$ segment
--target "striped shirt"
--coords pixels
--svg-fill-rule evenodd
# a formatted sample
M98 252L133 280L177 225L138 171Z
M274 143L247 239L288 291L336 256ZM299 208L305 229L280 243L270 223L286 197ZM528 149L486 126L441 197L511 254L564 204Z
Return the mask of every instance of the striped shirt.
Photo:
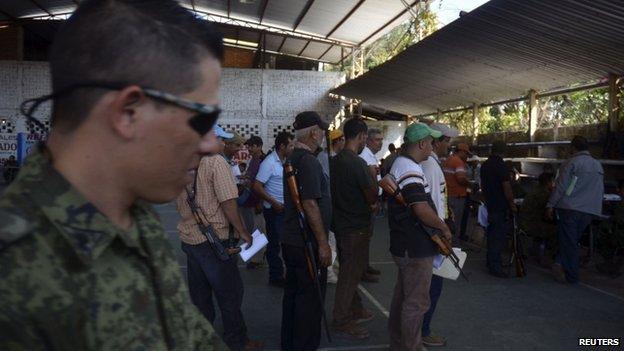
M228 200L238 198L238 192L231 169L231 167L224 157L220 155L211 155L202 158L197 172L196 201L203 211L207 220L212 226L220 239L228 239L229 235L229 222L222 209L220 204ZM192 245L196 245L204 242L208 239L199 231L194 217L186 201L188 196L184 190L177 200L177 208L182 218L177 227L179 231L180 239L183 242ZM190 183L189 189L193 186Z

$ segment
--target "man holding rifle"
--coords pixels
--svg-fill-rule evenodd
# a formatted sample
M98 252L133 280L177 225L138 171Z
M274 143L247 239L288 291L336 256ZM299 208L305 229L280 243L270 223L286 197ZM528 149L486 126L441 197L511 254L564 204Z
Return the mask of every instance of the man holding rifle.
M438 252L438 247L432 239L432 235L439 233L447 240L451 240L451 232L445 223L438 215L430 193L430 187L419 163L427 159L433 150L432 142L434 138L440 138L443 134L421 123L414 123L407 128L400 156L396 158L389 172L397 181L399 191L408 206L401 205L393 198L389 200L390 250L399 271L391 306L389 321L390 345L392 350L422 350L422 327L424 315L428 310L430 302L429 292L432 275L433 259Z
M327 279L327 268L331 263L331 251L328 241L328 234L331 217L331 202L328 179L323 174L321 165L313 153L323 142L328 126L315 111L306 111L297 115L293 124L295 131L295 147L285 165L292 166L299 196L295 200L295 195L288 186L288 179L292 174L285 174L284 191L285 209L282 236L282 254L286 268L286 279L284 291L282 315L281 349L285 351L294 350L316 350L320 343L322 314L324 310L324 298ZM305 234L311 242L314 256L310 257L303 238ZM300 201L303 213L299 213L296 201ZM301 214L306 221L301 221ZM309 269L315 265L317 269Z

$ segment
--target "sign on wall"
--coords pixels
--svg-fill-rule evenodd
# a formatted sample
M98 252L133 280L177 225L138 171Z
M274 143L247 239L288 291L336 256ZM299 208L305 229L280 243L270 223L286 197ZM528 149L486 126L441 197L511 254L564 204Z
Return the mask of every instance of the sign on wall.
M17 135L13 133L0 133L0 164L6 159L7 159L11 156L17 157L17 152L18 146L17 139Z
M18 133L17 138L17 159L20 166L22 165L24 160L36 147L38 143L47 139L47 134L25 133Z

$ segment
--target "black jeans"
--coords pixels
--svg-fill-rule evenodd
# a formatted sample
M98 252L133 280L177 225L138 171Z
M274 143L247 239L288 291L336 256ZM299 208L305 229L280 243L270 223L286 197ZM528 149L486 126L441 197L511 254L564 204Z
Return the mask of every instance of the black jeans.
M304 248L282 244L282 253L286 267L286 282L284 290L281 331L281 351L298 351L317 350L319 346L321 337L321 321L322 317L321 310L325 306L320 303L315 285L309 274ZM327 269L323 267L320 271L321 292L324 300L327 280Z
M280 248L282 225L284 217L283 213L278 214L272 209L264 209L263 213L265 218L268 243L266 249L266 256L269 267L269 279L270 281L282 279L284 275L284 271L282 258L280 256Z
M443 283L443 278L436 275L432 275L431 283L429 292L430 296L430 304L429 308L427 312L424 316L422 328L422 336L425 337L431 335L430 324L434 313L440 296L442 291Z
M502 264L501 253L507 241L507 235L510 229L507 212L492 212L488 214L487 241L487 267L491 273L495 273L502 272Z
M203 315L213 324L215 319L215 309L212 297L214 292L220 310L224 330L223 339L231 350L242 350L247 342L247 331L241 308L244 290L237 264L236 257L231 257L228 261L223 261L216 257L208 241L197 245L181 244L183 250L187 256L187 266L188 282L191 299Z

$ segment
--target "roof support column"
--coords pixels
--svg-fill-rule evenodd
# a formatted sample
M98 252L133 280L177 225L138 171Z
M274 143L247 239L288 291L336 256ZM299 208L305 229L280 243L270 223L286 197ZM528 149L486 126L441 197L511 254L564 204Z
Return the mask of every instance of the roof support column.
M619 131L621 125L620 116L619 91L618 81L618 77L614 74L609 74L608 100L609 122L609 132L615 132Z
M533 142L535 141L535 135L537 128L538 106L537 92L534 90L530 90L529 93L529 117L529 133L530 141Z
M476 145L479 128L479 121L478 117L479 113L479 108L478 104L474 103L473 102L472 109L472 143Z

